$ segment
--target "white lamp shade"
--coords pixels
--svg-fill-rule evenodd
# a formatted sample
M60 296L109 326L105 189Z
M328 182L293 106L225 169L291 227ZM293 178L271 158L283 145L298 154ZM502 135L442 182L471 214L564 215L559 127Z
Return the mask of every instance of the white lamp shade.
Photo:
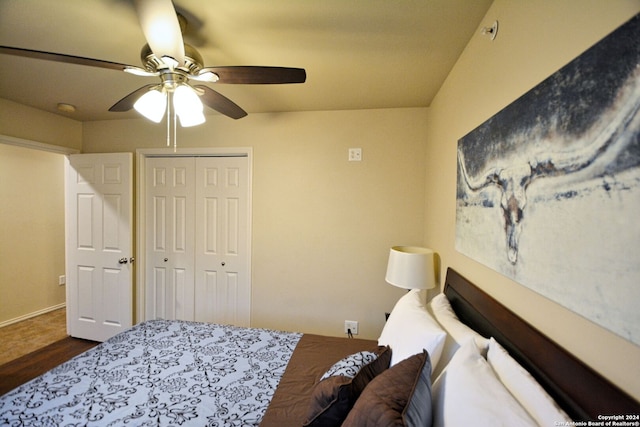
M195 91L188 86L184 85L179 85L174 92L173 102L176 113L179 117L181 126L188 127L202 124L205 120L203 112L203 105Z
M157 123L161 121L164 115L166 106L166 94L156 89L154 89L149 91L139 98L134 104L134 109L147 118Z
M206 121L205 117L203 112L191 112L191 113L179 115L180 123L182 127L190 127L202 124Z
M434 263L434 252L430 249L418 247L404 246L393 246L390 251L386 275L386 280L388 283L401 288L410 289L430 289L436 286Z

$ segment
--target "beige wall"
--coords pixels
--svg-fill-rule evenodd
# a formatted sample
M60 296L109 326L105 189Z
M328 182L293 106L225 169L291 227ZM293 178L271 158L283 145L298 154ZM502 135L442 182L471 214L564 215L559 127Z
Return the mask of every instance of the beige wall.
M569 1L535 0L522 1L496 0L481 25L487 25L495 19L499 20L499 34L493 42L479 35L472 39L428 111L428 140L426 170L426 199L425 244L440 252L444 269L450 265L470 279L478 283L499 300L640 400L640 348L632 344L455 251L454 247L455 227L456 161L456 141L570 61L640 10L640 2L634 0L596 1L575 0Z
M64 155L3 144L0 139L0 323L11 321L65 303L65 287L58 286L58 276L64 274ZM82 123L6 100L0 98L0 135L8 136L12 143L17 139L32 141L66 148L77 149L81 147Z
M65 275L64 198L64 155L4 144L0 143L0 226L0 323L8 321L36 312L65 303L65 286L58 286L58 275Z
M0 98L0 135L4 135L77 150L82 148L82 122L70 119Z
M423 236L424 216L425 109L391 109L383 110L254 114L237 121L217 115L209 116L205 125L189 129L181 129L178 136L180 147L233 146L253 146L252 326L337 335L343 335L344 319L360 321L360 337L377 338L384 323L384 312L390 310L402 291L385 283L384 277L389 247L394 244L420 244ZM163 147L165 141L164 128L141 119L84 123L83 152L133 151L137 148ZM359 163L346 161L349 147L360 147L363 151L363 161Z

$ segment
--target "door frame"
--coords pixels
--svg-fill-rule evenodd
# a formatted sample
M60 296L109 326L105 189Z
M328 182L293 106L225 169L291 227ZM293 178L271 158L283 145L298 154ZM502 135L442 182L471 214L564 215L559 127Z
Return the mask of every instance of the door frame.
M252 288L252 200L253 154L252 147L211 147L207 148L180 148L176 150L172 148L150 149L136 149L136 169L135 173L136 179L135 221L136 249L135 276L136 280L135 285L135 306L134 325L146 319L146 267L146 241L145 237L146 199L146 173L145 166L147 157L196 157L200 156L223 157L246 157L248 162L248 210L247 251L248 273L247 277L249 289Z
M0 134L0 143L4 144L11 145L43 151L45 151L60 154L67 156L71 154L79 154L80 150L68 147L55 145L21 138L13 137L8 135Z

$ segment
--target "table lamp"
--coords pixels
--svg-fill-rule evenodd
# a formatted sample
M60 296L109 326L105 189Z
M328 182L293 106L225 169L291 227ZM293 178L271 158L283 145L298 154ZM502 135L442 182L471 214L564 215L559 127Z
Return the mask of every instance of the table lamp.
M389 284L406 289L430 289L436 286L434 263L434 251L430 249L410 246L393 246L390 251L385 281L386 280Z

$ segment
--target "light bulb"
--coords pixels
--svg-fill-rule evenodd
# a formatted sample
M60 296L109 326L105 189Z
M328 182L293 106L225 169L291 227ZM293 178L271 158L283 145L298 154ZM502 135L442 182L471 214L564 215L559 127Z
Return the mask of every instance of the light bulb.
M134 109L147 118L155 123L159 123L162 119L164 115L166 106L166 94L156 89L149 91L139 98L134 104Z

